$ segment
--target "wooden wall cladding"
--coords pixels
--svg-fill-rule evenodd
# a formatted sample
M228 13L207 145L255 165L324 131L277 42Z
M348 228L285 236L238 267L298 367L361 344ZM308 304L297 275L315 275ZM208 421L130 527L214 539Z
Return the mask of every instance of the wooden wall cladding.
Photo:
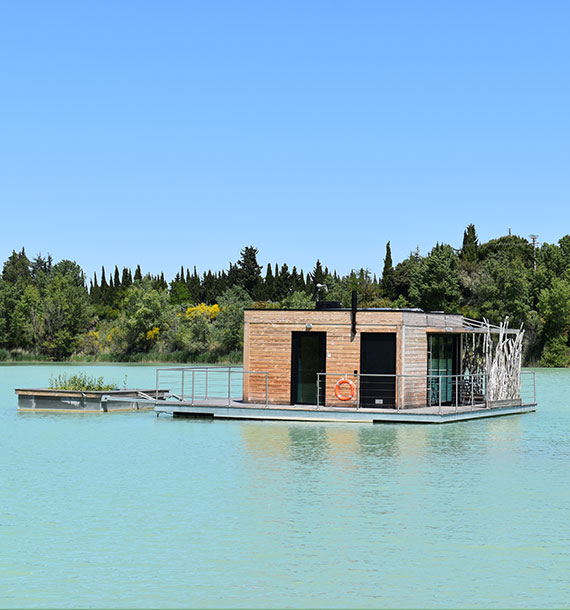
M246 310L244 321L244 371L268 372L268 402L272 404L291 404L292 332L325 332L327 336L326 381L326 404L330 406L349 406L356 401L339 401L334 392L336 382L345 374L354 379L354 371L360 370L360 334L364 332L396 332L396 373L408 376L399 380L397 389L401 407L413 407L425 404L427 392L426 382L427 364L427 326L444 329L452 325L454 330L461 330L461 316L450 316L396 311L357 311L357 332L355 336L351 336L351 312L347 310L339 311L316 310L310 311L282 310ZM265 375L245 373L244 378L244 398L246 402L265 403Z

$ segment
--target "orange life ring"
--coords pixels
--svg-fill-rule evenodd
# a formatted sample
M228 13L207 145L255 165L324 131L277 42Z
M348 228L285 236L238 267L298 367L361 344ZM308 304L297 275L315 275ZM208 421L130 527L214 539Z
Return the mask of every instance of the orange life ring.
M335 385L335 394L338 399L342 401L347 401L353 399L356 389L356 385L350 380L345 377L337 381ZM341 396L341 385L349 385L349 394L346 396Z

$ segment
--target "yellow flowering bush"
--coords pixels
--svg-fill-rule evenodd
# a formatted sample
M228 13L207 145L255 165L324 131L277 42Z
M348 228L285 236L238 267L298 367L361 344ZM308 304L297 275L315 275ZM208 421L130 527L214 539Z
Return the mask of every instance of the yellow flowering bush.
M146 340L149 342L155 342L157 339L160 331L159 327L154 326L153 328L146 333Z
M211 321L216 319L220 312L220 307L216 304L209 306L204 303L200 303L199 305L192 307L188 307L185 314L186 319L191 319L197 317L204 317Z

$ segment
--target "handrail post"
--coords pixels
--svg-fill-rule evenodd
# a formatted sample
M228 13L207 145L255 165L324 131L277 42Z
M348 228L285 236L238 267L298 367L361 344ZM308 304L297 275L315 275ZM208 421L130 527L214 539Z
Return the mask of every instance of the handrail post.
M268 408L268 372L266 372L265 375L265 396L266 408Z
M457 414L458 409L459 391L459 382L457 374L455 377L455 384L456 402L456 406L455 411Z
M396 401L396 408L398 412L400 410L401 396L401 382L402 380L401 375L396 375L396 390L397 394Z
M205 400L207 400L208 396L208 377L209 367L206 367L205 380Z
M192 369L192 389L191 400L191 404L194 405L194 401L195 383L195 369Z
M185 369L183 368L181 372L181 393L182 401L184 401L184 379Z
M317 372L316 389L316 401L317 409L321 408L320 407L320 372Z
M156 372L156 384L155 399L158 400L159 381L159 370L157 367Z
M441 397L441 375L439 375L438 378L438 392L439 410L439 414L441 414L441 408L442 404Z

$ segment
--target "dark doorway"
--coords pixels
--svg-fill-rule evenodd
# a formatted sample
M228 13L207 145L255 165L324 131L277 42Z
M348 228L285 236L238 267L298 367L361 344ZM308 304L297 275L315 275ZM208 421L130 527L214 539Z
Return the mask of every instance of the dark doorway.
M396 407L395 375L396 371L396 333L361 333L360 388L360 405L365 407L392 408ZM375 377L366 375L390 375L390 377Z
M326 364L326 332L292 332L292 339L291 395L291 404L304 404L317 405L317 390L316 385L318 372L325 372ZM325 376L322 376L319 391L319 404L324 405Z

